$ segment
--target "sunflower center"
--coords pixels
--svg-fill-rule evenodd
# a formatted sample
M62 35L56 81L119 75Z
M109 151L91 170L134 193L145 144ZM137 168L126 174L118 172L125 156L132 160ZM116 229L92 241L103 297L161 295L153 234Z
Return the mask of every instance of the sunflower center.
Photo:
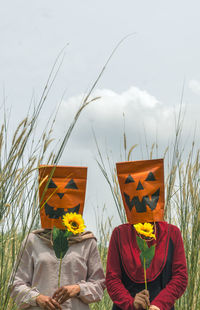
M70 224L71 225L73 229L77 229L78 227L78 226L77 222L73 221L71 221Z

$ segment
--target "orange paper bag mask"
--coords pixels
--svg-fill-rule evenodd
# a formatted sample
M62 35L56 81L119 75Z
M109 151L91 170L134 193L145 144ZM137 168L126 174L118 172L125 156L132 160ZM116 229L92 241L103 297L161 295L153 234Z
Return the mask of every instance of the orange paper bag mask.
M155 160L133 161L118 163L116 164L117 168L117 172L119 184L124 205L127 217L128 222L132 224L142 223L146 222L150 222L163 221L164 215L164 174L163 159L157 159Z
M54 226L60 229L65 229L62 223L62 218L64 214L74 212L82 215L84 207L85 194L86 190L87 171L87 167L78 167L56 166L39 166L39 187L40 209L41 224L42 228L48 229L52 229Z

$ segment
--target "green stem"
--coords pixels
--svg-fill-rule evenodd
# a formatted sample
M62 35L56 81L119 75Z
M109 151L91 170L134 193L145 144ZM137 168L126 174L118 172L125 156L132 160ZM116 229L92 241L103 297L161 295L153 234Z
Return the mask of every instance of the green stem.
M146 262L144 257L144 273L145 287L146 291L147 290L147 286L146 273ZM149 309L148 304L146 309Z
M59 267L59 271L58 280L58 289L60 287L61 273L62 257L62 253L61 255Z
M146 275L146 262L144 257L144 273L145 287L146 291L147 290L147 286Z

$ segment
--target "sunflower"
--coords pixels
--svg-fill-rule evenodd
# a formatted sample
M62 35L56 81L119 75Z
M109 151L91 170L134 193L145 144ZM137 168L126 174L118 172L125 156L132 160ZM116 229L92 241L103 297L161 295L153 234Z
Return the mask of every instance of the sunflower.
M141 224L143 223L140 223L133 225L137 232L139 234L148 238L152 238L156 239L156 237L154 233L153 234L154 228L154 227L151 223L147 223Z
M68 231L72 232L74 235L82 233L86 227L84 224L84 221L81 215L82 214L72 213L66 213L63 217L63 222L64 226L68 229Z

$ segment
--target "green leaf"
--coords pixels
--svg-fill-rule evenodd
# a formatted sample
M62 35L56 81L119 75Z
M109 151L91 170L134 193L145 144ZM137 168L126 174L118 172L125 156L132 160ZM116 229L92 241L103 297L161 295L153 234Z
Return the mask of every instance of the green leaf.
M73 235L75 235L70 231L65 231L65 235L67 239L69 237Z
M61 230L55 227L53 229L53 247L55 254L57 258L62 259L65 255L69 247L67 237L69 236L67 235L65 230Z
M155 254L155 245L153 245L149 248L148 255L148 259L152 261L153 258Z
M153 258L155 254L155 245L152 246L144 251L141 251L140 258L142 265L144 265L144 259L145 257L145 261L146 269L149 268L150 265Z
M137 243L139 248L141 252L146 251L144 250L148 249L148 247L145 240L144 240L138 236L136 236Z

